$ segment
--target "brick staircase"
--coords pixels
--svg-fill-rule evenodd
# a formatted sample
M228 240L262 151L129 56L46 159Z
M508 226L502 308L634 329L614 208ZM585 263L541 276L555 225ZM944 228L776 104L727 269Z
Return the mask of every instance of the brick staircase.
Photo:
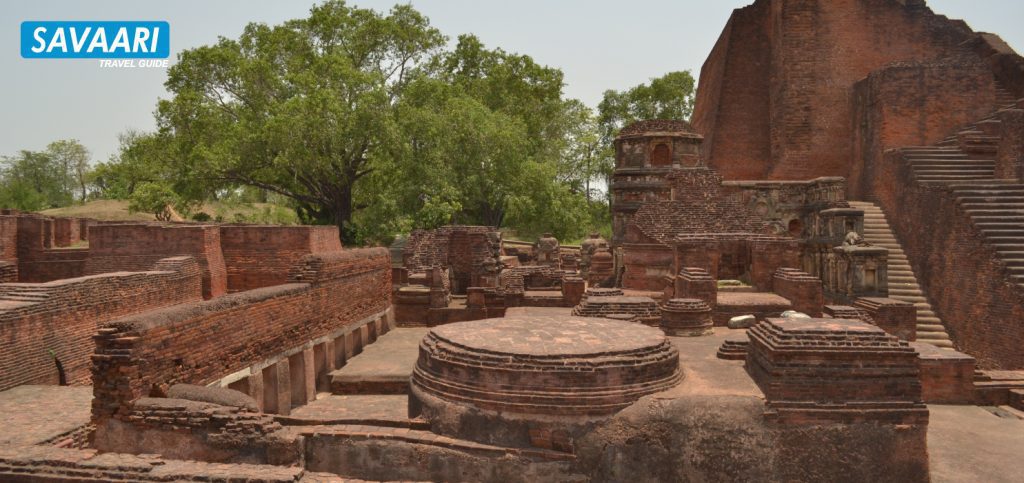
M850 202L851 207L865 211L864 239L869 243L889 249L888 265L889 298L914 303L917 313L917 341L926 342L939 347L950 348L954 347L941 321L933 311L918 283L917 279L901 246L895 237L881 208L871 202Z
M997 111L989 116L967 126L934 146L905 147L901 149L911 168L916 181L926 185L940 185L951 191L958 204L984 236L984 242L995 250L1009 280L1024 290L1024 184L1018 180L995 178L995 156L1000 140L1000 122ZM997 88L1000 109L1019 105L1005 89Z

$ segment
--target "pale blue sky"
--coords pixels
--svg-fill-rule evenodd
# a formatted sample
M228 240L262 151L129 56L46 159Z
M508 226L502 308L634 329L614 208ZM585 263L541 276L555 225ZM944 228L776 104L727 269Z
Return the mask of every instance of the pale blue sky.
M95 160L104 160L117 149L117 134L130 128L148 130L154 127L152 114L157 98L164 95L165 69L102 69L96 60L24 60L19 55L19 24L25 20L165 20L170 23L172 57L181 50L214 42L218 36L236 37L248 22L276 23L305 15L313 0L21 0L6 0L0 13L0 39L6 48L0 50L0 155L14 154L19 149L42 149L50 140L78 138L92 151ZM431 19L431 23L452 39L462 33L475 33L489 46L530 55L540 63L561 68L565 74L566 94L595 106L604 90L627 88L670 71L690 69L696 75L733 9L744 6L754 0L634 0L627 2L607 0L412 0L412 4ZM1018 51L1024 47L1024 3L1020 0L929 0L929 5L938 13L965 20L976 30L998 33ZM349 3L387 11L396 0L356 0Z

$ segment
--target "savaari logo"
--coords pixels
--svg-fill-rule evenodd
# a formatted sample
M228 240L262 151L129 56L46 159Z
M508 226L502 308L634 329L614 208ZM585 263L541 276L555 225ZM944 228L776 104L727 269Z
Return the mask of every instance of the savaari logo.
M21 24L21 57L26 58L79 59L158 59L167 58L170 53L170 27L166 21L26 21Z

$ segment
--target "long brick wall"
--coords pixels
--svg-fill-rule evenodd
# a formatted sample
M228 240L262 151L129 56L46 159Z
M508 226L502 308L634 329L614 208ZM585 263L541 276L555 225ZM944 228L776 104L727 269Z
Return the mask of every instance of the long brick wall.
M846 176L853 157L851 138L855 127L850 122L853 107L850 94L852 85L873 71L894 62L927 61L964 54L980 57L988 53L961 45L979 37L964 23L935 14L920 1L874 0L757 0L752 5L736 10L703 69L693 117L694 127L705 136L704 149L710 167L720 170L726 179L809 179L822 176ZM1003 57L986 57L987 61L995 62Z
M227 278L224 258L221 249L221 227L214 225L134 224L105 224L93 226L89 230L89 255L85 263L84 273L89 274L144 270L158 260L166 257L186 255L194 257L199 264L202 273L203 291L204 298L214 298L227 292Z
M171 258L158 261L145 272L103 274L35 284L0 284L0 340L4 341L4 350L0 352L0 391L22 384L58 384L57 360L62 364L67 384L90 384L90 356L94 347L92 338L101 322L122 316L156 308L200 299L199 268L192 258Z
M93 410L94 421L117 415L124 416L133 401L177 383L207 384L312 340L387 311L390 305L391 273L389 252L382 247L306 256L291 272L288 284L231 294L211 300L179 305L123 318L104 324L97 335L93 369L95 403Z
M337 252L342 250L337 227L321 226L271 226L249 225L225 225L220 228L221 249L226 269L228 292L237 292L286 283L289 270L303 257L310 254Z

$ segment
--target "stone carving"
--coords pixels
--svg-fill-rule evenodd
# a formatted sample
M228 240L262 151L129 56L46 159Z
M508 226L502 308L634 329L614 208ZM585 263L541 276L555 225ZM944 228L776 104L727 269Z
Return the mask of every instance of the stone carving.
M843 244L843 246L853 246L868 247L873 246L865 240L860 234L855 231L849 231L845 237Z
M538 264L552 266L557 268L561 265L560 253L560 245L558 240L550 233L544 233L540 239L535 243L535 256Z
M608 248L608 242L602 238L600 234L595 232L590 234L588 239L584 240L581 244L579 265L581 273L584 277L588 276L591 265L591 261L593 256L599 248Z

